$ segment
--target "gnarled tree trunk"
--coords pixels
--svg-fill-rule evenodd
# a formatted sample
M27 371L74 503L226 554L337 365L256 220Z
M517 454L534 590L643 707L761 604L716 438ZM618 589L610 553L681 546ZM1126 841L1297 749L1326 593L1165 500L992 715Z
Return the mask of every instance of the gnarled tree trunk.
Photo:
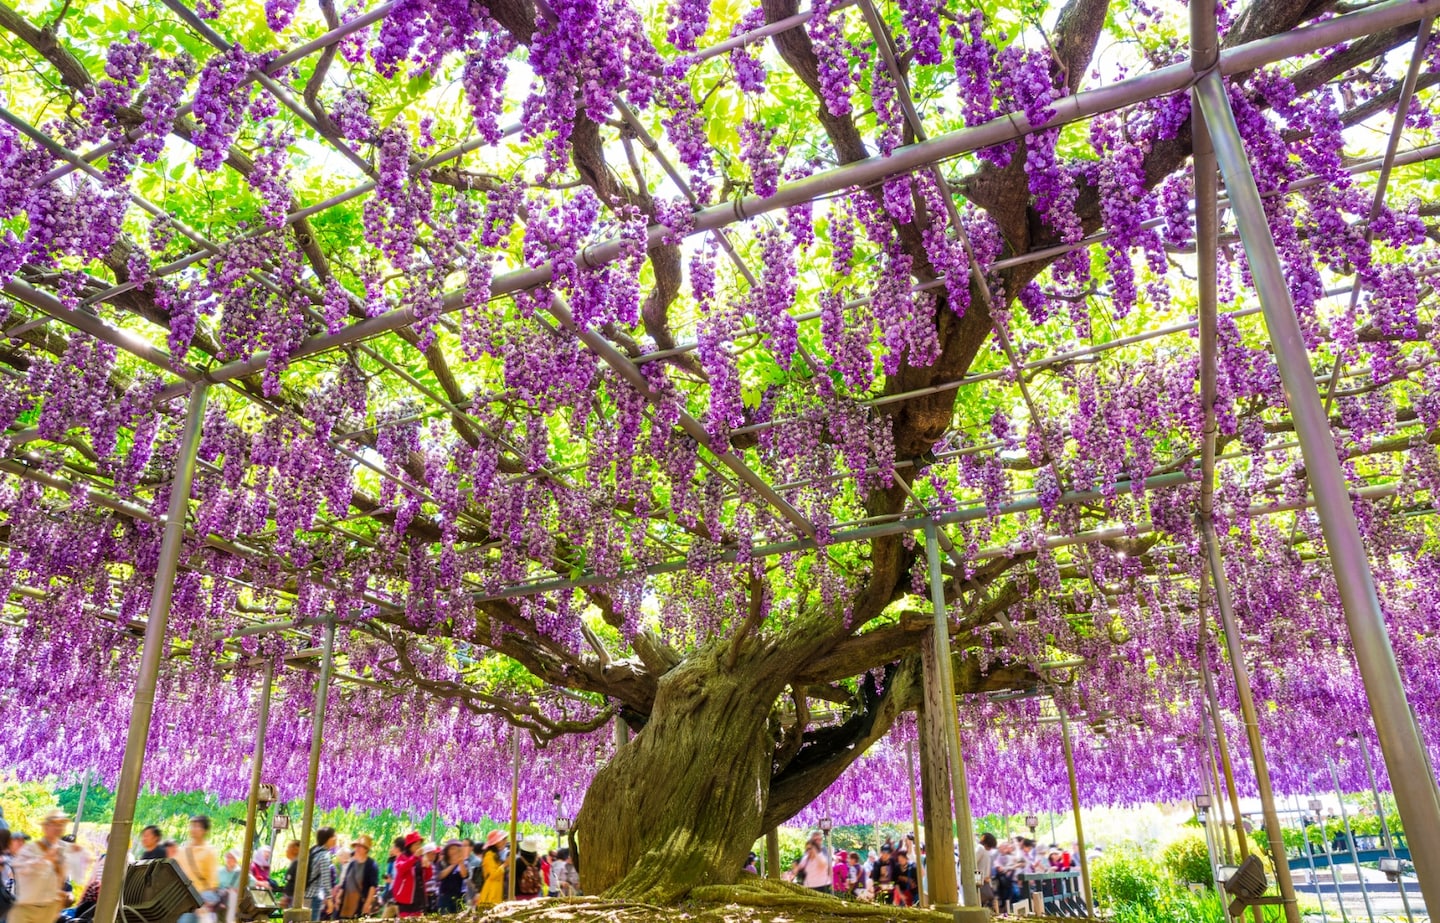
M668 671L661 679L648 724L594 777L577 820L586 890L651 901L671 901L697 885L734 883L753 842L761 835L771 776L774 744L768 720L787 679L766 657L747 659L726 670L724 645L717 645Z

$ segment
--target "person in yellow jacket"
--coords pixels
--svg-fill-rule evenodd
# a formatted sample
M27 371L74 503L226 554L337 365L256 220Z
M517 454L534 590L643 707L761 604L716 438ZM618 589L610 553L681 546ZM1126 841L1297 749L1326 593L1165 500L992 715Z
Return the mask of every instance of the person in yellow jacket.
M506 864L501 857L501 848L506 845L508 838L502 830L493 830L487 837L483 847L479 872L482 882L477 900L478 904L499 904L505 899Z

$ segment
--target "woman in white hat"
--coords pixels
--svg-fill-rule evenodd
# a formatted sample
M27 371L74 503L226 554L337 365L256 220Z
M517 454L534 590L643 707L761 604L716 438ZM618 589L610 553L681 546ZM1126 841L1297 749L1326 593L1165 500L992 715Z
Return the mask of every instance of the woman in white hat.
M539 857L542 847L538 838L531 836L522 838L516 858L515 881L516 899L527 900L539 898L543 895L544 882Z
M67 873L62 836L69 817L61 810L52 810L43 819L41 837L28 841L15 857L13 862L16 891L16 901L7 918L10 923L54 923L62 904L62 894L67 881Z

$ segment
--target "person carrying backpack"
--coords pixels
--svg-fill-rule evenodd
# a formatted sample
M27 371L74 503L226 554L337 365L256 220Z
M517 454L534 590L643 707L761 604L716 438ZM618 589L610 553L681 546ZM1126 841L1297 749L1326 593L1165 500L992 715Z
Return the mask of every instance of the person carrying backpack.
M516 899L523 900L537 899L542 896L544 884L539 857L539 853L542 847L538 839L529 835L521 840L519 851L516 856L515 881Z

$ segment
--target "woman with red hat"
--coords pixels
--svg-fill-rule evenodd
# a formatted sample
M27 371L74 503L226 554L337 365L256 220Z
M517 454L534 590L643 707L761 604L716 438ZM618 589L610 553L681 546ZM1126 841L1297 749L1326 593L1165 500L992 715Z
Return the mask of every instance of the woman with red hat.
M506 866L501 857L501 848L507 843L508 837L503 831L497 829L490 832L485 841L482 853L480 874L483 879L477 903L486 904L499 904L505 899L505 886Z
M426 883L428 868L422 864L420 853L423 846L423 837L417 832L412 832L403 838L404 851L395 860L392 894L398 906L398 915L403 918L421 916L426 910Z

